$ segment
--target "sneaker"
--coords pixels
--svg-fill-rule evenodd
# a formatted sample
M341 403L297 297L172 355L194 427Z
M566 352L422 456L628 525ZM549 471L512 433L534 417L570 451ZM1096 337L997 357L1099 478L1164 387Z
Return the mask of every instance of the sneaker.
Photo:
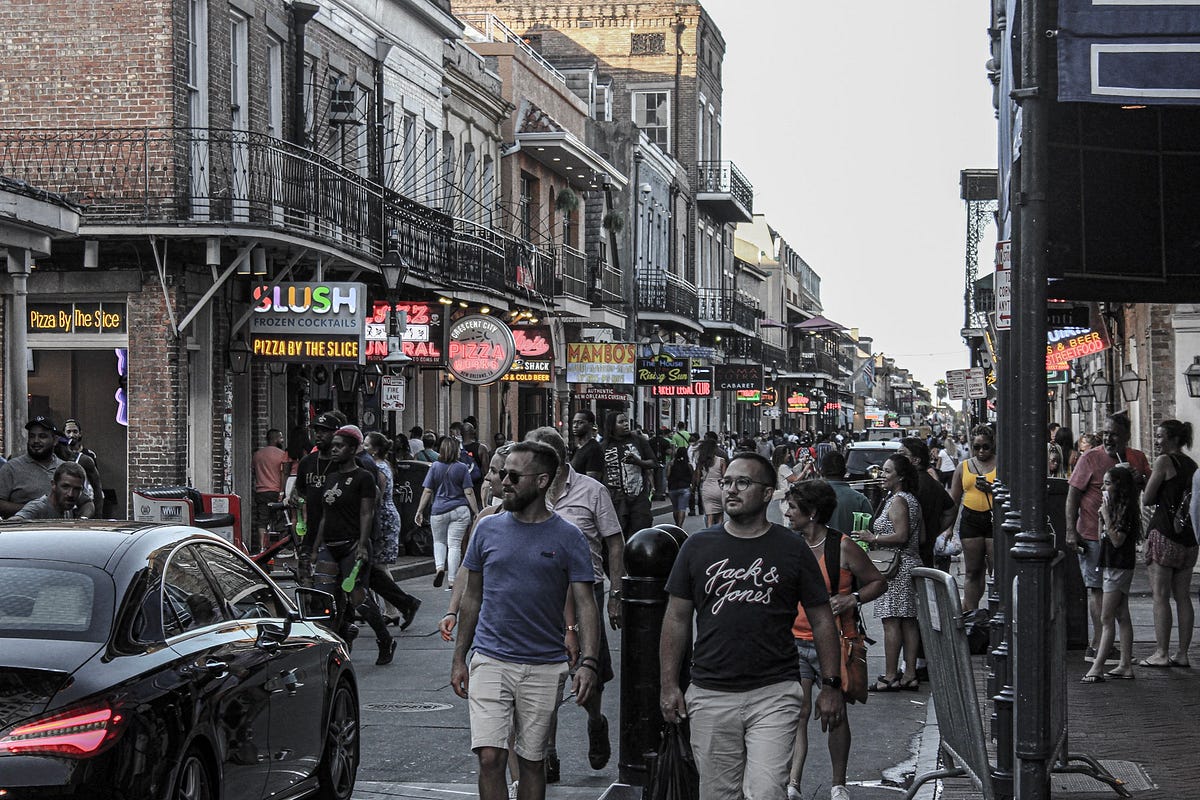
M1085 651L1084 661L1090 663L1094 662L1096 654L1096 648L1088 646Z
M437 570L433 583L434 588L440 588L446 580L446 570L443 568Z
M509 800L516 800L518 793L518 787L519 781L515 780L508 786L508 796Z
M831 800L850 800L850 793L845 785L837 785L831 787Z
M277 552L277 557L284 559L291 559L295 558L296 554L294 549L290 547L286 547Z
M803 800L801 793L797 787L789 783L787 787L787 794L788 800Z

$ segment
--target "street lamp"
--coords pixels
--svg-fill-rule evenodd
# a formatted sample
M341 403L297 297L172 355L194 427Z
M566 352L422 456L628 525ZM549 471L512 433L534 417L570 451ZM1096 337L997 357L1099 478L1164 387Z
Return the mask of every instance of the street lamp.
M367 368L363 375L363 393L365 397L373 397L377 392L381 378L381 374L379 366L375 365Z
M1075 393L1070 393L1067 398L1067 404L1068 412L1073 415L1079 413L1081 409L1081 405L1080 401Z
M389 309L388 314L387 354L382 360L393 373L401 367L413 360L403 352L400 334L396 333L396 312L394 299L397 288L406 281L410 266L399 253L400 238L398 229L391 229L388 238L388 247L380 263L380 268L386 286Z
M1123 399L1127 403L1137 401L1140 393L1140 383L1144 381L1128 366L1118 381Z
M231 372L236 375L246 374L248 370L251 355L251 351L244 339L234 339L229 344L228 352Z
M1103 371L1098 371L1093 378L1091 386L1097 402L1103 405L1109 402L1112 387L1105 378Z
M1183 374L1186 380L1188 395L1192 398L1200 398L1200 356L1195 356L1193 364L1189 365Z
M1096 395L1090 385L1086 384L1077 391L1077 398L1079 403L1080 411L1084 413L1091 413Z
M335 372L335 377L339 390L346 394L352 394L357 385L359 375L357 367L339 367Z

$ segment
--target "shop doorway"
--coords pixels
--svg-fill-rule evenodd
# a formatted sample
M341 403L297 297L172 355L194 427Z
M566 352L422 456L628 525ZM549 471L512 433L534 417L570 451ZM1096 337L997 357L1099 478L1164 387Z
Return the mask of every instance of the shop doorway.
M31 350L32 368L28 374L29 415L48 414L62 430L66 419L76 419L82 432L84 446L97 454L97 465L107 497L105 517L123 519L127 517L127 419L124 404L124 380L121 374L122 360L116 349L38 349Z

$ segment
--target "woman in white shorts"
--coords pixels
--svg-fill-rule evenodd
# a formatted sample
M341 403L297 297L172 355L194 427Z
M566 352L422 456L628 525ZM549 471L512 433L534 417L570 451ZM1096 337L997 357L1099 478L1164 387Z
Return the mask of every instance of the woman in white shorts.
M1132 656L1133 629L1128 606L1128 597L1137 556L1136 548L1142 534L1138 488L1132 471L1123 465L1108 470L1103 479L1103 497L1100 507L1100 565L1103 576L1101 618L1102 631L1095 659L1081 682L1090 684L1112 679L1134 679ZM1114 641L1116 624L1120 624L1120 652L1117 666L1104 673L1104 666Z

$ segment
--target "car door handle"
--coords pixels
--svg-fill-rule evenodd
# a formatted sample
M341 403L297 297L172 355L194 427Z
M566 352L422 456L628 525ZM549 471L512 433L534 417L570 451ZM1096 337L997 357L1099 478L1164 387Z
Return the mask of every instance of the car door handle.
M205 671L213 674L219 676L228 672L228 664L223 661L212 659L204 662L200 667Z
M276 694L286 691L289 696L295 696L300 688L303 688L305 684L300 681L296 669L281 671L277 677L273 678L267 682L266 687L270 694Z

